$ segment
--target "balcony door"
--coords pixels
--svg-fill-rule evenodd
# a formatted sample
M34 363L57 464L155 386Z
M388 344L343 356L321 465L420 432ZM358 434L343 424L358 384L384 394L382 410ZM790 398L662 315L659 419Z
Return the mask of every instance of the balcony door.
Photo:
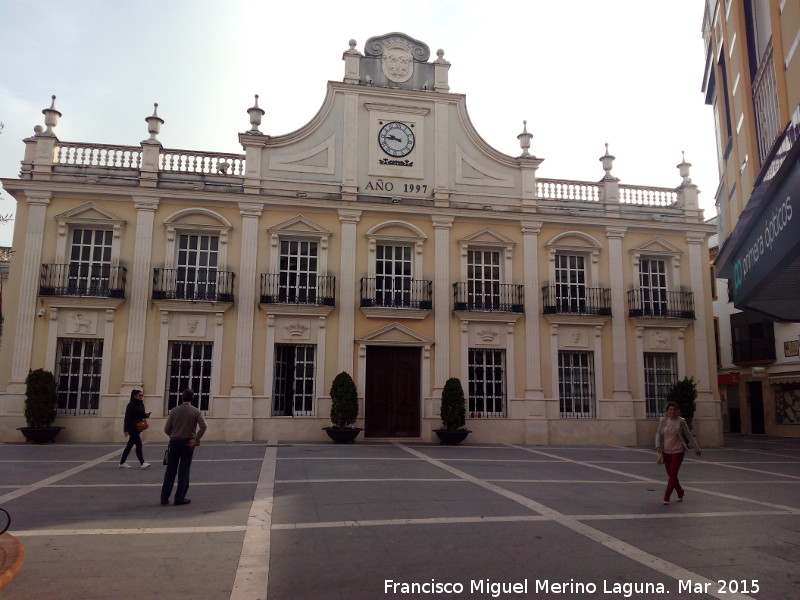
M314 304L317 298L318 252L318 243L314 241L281 240L280 248L278 302L296 304Z
M557 254L555 267L556 299L558 311L564 313L584 313L586 309L586 280L585 257L580 255L571 255Z
M104 296L108 294L113 234L112 230L86 229L73 229L72 234L72 242L70 250L70 257L67 286L67 293L71 295L88 296Z
M176 275L176 297L191 300L215 300L217 289L217 275L219 240L218 236L203 234L180 234L179 239Z
M668 316L666 260L649 259L643 258L640 262L640 291L643 316Z
M407 308L411 306L412 296L413 264L411 247L407 245L398 245L378 244L376 248L375 283L375 306L386 307Z
M468 251L467 262L468 290L468 302L472 310L499 310L501 304L500 291L501 280L500 261L500 250L481 250L473 249Z

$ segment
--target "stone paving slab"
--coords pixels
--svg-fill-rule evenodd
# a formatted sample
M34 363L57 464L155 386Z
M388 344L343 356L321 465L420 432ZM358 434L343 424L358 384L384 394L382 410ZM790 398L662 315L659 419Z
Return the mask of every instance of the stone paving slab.
M205 443L195 452L188 506L159 506L158 497L164 468L158 460L165 444L147 442L144 455L154 465L147 471L117 469L122 444L0 445L0 504L13 514L13 533L24 545L28 556L21 572L2 592L3 600L59 599L70 600L311 600L330 598L358 600L525 598L704 600L798 600L800 590L800 440L730 436L726 448L706 450L701 459L688 458L680 474L688 492L685 503L660 504L666 477L648 448L510 446L469 444L453 447L416 443L362 442L351 445L284 443ZM465 585L459 593L429 593L386 588L386 580L419 585L434 582ZM759 582L759 592L732 594L719 591L716 579ZM526 581L528 593L492 592L488 585L511 585ZM692 581L706 590L679 586L680 581ZM596 585L596 593L588 593L578 585ZM558 590L556 583L579 586Z

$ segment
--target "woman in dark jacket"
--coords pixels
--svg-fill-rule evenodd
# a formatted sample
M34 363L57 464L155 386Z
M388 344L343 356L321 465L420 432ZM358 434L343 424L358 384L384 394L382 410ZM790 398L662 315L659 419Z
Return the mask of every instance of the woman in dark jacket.
M150 413L146 413L142 398L144 393L140 390L132 390L129 404L127 405L124 420L124 434L128 439L126 446L123 452L119 466L121 468L132 468L126 461L131 449L135 443L136 449L136 455L140 463L140 468L145 469L151 467L150 463L146 463L143 456L141 435L136 424L141 421L149 417Z

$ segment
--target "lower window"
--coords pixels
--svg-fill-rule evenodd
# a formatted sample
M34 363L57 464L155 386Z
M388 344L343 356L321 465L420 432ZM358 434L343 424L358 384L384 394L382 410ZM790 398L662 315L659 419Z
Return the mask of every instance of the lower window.
M315 368L315 345L276 344L275 351L273 398L273 416L313 416L313 411Z
M505 417L505 351L488 349L469 349L469 416L473 418L480 417Z
M58 338L58 351L55 376L58 386L58 413L64 415L95 415L99 413L99 399L103 346L103 340L80 338Z
M561 417L582 418L595 418L595 393L593 363L593 353L587 352L559 351L558 361L560 411Z
M166 389L167 403L167 411L181 403L180 396L183 390L190 389L195 393L195 406L207 414L210 408L210 389L212 366L213 342L187 342L171 341L170 346Z
M644 370L646 411L648 417L659 417L663 415L666 399L671 388L678 381L677 366L677 355L673 353L644 353Z

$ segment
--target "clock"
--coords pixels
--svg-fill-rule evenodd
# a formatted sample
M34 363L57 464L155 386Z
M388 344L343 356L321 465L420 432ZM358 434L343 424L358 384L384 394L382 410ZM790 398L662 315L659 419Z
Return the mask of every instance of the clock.
M378 136L379 145L386 154L393 157L404 157L411 153L415 145L415 135L411 128L406 124L399 122L389 122L380 129Z

